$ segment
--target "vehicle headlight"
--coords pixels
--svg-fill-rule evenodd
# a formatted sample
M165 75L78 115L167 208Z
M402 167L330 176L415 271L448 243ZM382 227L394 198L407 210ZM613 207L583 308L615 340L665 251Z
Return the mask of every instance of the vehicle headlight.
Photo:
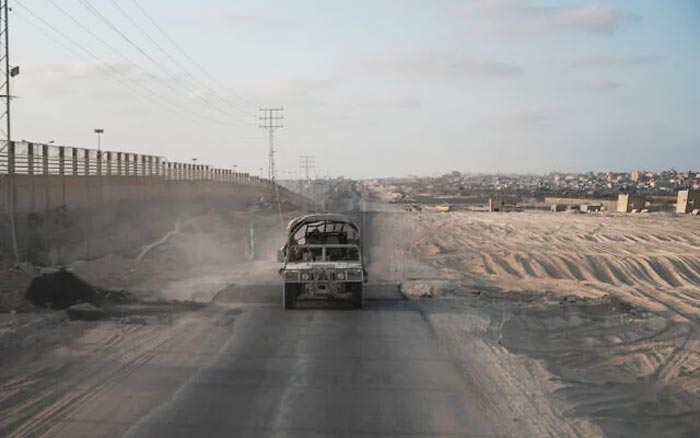
M311 277L310 273L306 272L302 272L301 275L301 280L303 281L307 281L311 279Z
M299 272L297 271L285 271L284 274L284 279L287 281L299 281Z
M363 276L363 274L362 270L357 269L359 270L349 270L347 273L347 278L350 280L361 280Z
M346 276L345 272L337 272L336 275L336 279L342 281L346 279Z

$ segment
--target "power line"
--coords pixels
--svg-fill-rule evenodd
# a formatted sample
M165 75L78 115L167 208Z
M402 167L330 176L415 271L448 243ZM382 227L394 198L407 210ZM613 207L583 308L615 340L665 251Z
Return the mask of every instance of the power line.
M52 5L75 24L109 49L133 67L139 70L152 79L157 81L160 79L143 68L141 65L136 63L113 46L84 24L82 23L53 0L48 0Z
M166 50L135 20L114 0L110 1L128 21L152 43L158 50L182 71L185 75L190 77L197 85L197 87L202 87L207 91L218 97L217 94L203 84L186 68ZM197 89L190 88L191 92L198 93ZM243 111L238 108L234 108L238 111ZM201 99L206 102L205 98Z
M179 82L179 79L175 76L165 67L161 63L142 48L124 33L87 0L78 0L80 4L84 6L87 10L107 25L111 29L125 40L130 45L136 49L140 53L150 62L165 75L175 82ZM194 101L198 101L210 110L218 112L230 117L232 115L221 108L215 107L195 93L195 94L187 96ZM171 88L175 88L166 82L162 83ZM175 92L180 92L180 90L174 89Z
M79 44L21 4L15 0L16 4L29 12L32 16L50 28L60 36L83 52L87 53L91 57L95 58L101 65L95 63L82 54L71 47L56 39L47 32L40 26L30 20L17 11L14 12L18 17L34 27L48 38L85 61L95 66L109 77L118 81L122 84L125 84L117 77L122 76L127 80L126 85L129 86L129 82L138 88L151 94L158 98L162 99L171 104L180 107L177 103L170 101L132 79L116 68L100 58L92 52ZM182 114L176 113L177 114L182 117ZM115 74L118 76L111 76Z
M159 78L145 69L139 64L133 61L132 59L125 55L111 44L102 38L96 33L84 24L82 23L53 0L48 0L52 5L75 24L117 55L133 67L137 69L153 80L159 81ZM170 89L179 93L179 91L170 85ZM247 125L252 123L246 122Z
M225 122L216 120L193 112L187 108L172 100L161 95L130 77L120 70L116 68L102 59L93 52L87 49L39 16L27 7L15 0L15 4L27 11L28 13L78 49L96 60L99 64L92 61L82 54L62 42L57 40L42 28L17 11L14 12L19 17L34 27L50 39L87 62L95 66L109 77L119 81L120 83L125 84L134 90L134 86L138 91L143 91L162 101L169 105L174 106L183 111L189 112L191 116L219 125L228 126ZM187 118L180 113L170 108L164 108L186 120ZM126 82L117 78L122 77ZM150 98L145 98L150 101Z
M205 81L201 81L194 73L179 61L157 41L122 8L115 0L111 0L115 7L119 9L122 14L155 46L174 64L196 83L198 87L202 87L203 88L219 100L228 105L237 111L247 114L250 112L230 102L206 84ZM161 33L164 33L160 27L155 24L155 22L151 16L145 13L138 3L134 2L137 7L155 26Z
M177 43L158 23L139 3L137 0L132 0L133 3L154 26L178 51L194 66L202 73L222 90L234 96L238 100L254 109L254 105L237 95L227 90L225 86L206 70ZM238 108L238 106L227 99L222 98L223 101L236 108Z

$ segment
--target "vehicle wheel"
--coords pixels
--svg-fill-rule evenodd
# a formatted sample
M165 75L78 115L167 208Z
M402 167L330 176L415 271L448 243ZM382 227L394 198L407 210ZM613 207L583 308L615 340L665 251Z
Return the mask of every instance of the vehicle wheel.
M283 290L283 303L285 309L294 309L296 306L296 300L300 290L300 285L292 283L285 283Z
M353 286L352 297L353 295L353 304L354 308L359 309L363 308L364 303L363 286L362 284L358 284Z

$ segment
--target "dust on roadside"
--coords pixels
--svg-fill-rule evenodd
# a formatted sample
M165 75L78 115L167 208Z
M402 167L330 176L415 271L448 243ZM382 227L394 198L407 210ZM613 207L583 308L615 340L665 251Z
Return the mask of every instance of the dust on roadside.
M113 413L94 413L98 417L125 416L135 421L149 406L156 405L194 371L213 356L230 336L238 311L231 305L208 304L219 291L234 283L253 282L270 275L279 239L280 218L277 210L269 206L255 206L245 211L211 210L182 222L178 228L155 244L148 244L127 253L113 254L95 260L78 262L68 267L71 287L92 289L99 297L91 303L91 295L81 295L78 301L88 301L64 310L37 307L27 302L24 293L32 278L18 269L0 273L3 289L0 293L0 408L0 435L18 436L69 435L73 415L89 415L94 406L112 406L113 402L97 403L99 397L123 398L125 403ZM143 373L143 383L129 391L114 384L129 375L128 383L137 380ZM251 223L256 231L256 260L251 260L249 242ZM137 391L146 391L139 396L140 408L130 408L127 402ZM117 423L105 427L106 434L121 429ZM49 293L42 298L49 307L56 307ZM163 385L163 391L143 390L154 385ZM120 302L105 297L126 297L130 299ZM76 308L83 313L76 318L70 312ZM163 366L168 373L154 372ZM286 210L285 216L296 214Z

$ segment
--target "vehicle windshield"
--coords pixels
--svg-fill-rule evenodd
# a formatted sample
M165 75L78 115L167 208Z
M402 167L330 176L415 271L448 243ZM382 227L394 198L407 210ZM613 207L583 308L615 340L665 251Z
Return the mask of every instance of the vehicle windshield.
M333 262L342 261L360 261L360 252L358 247L353 245L332 245L328 246L320 245L301 245L291 247L289 253L289 262L306 262L329 261Z
M302 226L294 233L293 239L294 243L302 245L350 244L359 242L359 233L352 225L346 222L326 221L322 220L308 223Z
M348 246L348 247L326 248L326 261L359 261L360 259L359 251L358 247L354 246Z

